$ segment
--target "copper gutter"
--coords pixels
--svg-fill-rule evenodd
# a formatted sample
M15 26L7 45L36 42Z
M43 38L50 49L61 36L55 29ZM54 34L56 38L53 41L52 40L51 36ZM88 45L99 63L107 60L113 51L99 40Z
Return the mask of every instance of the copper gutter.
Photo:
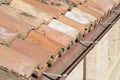
M76 66L81 60L83 60L88 53L95 45L97 43L96 41L99 41L111 28L120 17L120 13L119 14L118 12L120 12L120 6L120 5L117 5L119 6L112 10L112 12L108 15L110 16L108 16L97 25L96 26L91 32L90 32L80 41L80 43L78 42L74 45L73 46L70 50L68 50L66 54L57 60L57 61L52 67L48 68L45 72L51 73L62 74L69 74ZM46 75L42 75L40 78L36 79L31 79L34 80L64 80L64 79L62 76L61 78L59 77ZM96 43L85 43L81 42L82 41L87 41L96 42ZM117 13L116 15L116 10L117 12ZM113 23L111 24L108 23Z

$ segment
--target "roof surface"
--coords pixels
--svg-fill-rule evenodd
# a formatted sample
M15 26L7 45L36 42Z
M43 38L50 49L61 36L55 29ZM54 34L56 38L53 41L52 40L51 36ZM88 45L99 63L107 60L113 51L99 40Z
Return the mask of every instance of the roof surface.
M106 18L111 12L111 11L119 5L120 1L120 0L68 0L0 0L1 3L0 8L0 60L0 75L2 74L3 78L0 79L4 80L4 76L8 74L5 73L8 72L11 79L13 78L10 74L17 76L18 80L21 79L31 79L31 76L39 77L47 70L55 64L58 59L64 56L64 55L68 53L66 52L77 45L79 41L83 40L84 37L86 37L86 34L90 34L90 32L94 29L96 25ZM115 13L119 13L120 12L115 11ZM59 64L59 65L64 66L66 65Z

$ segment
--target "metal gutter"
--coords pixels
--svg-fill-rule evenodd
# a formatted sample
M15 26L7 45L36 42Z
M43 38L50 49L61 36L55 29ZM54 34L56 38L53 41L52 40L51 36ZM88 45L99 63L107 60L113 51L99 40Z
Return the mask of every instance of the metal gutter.
M78 42L74 45L73 46L70 50L68 50L66 54L59 59L58 60L52 67L48 68L45 72L49 73L64 74L69 74L76 66L81 60L85 58L85 57L88 53L95 45L97 42L98 41L102 38L117 21L120 17L120 6L119 4L117 8L116 6L115 10L114 8L111 13L97 25L96 26L93 30L86 35L85 36L80 42L80 43ZM40 78L36 79L31 79L34 80L63 80L66 78L62 77L61 78L59 77L46 75L42 75ZM96 42L94 43L90 43L92 42ZM91 42L87 42L88 41L89 41Z

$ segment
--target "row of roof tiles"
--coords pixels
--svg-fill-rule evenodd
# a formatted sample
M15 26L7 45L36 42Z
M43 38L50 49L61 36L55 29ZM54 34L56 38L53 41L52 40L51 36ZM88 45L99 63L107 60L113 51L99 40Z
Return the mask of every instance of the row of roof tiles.
M47 66L52 66L57 59L61 56L64 55L67 50L77 41L78 41L84 37L88 32L92 30L97 23L102 19L109 14L111 9L117 6L120 2L119 0L87 0L89 1L83 0L32 0L4 0L5 4L1 4L0 7L0 44L1 42L0 49L1 57L0 65L2 68L6 68L9 70L11 70L19 75L26 76L24 77L28 78L33 74L37 76L40 76Z

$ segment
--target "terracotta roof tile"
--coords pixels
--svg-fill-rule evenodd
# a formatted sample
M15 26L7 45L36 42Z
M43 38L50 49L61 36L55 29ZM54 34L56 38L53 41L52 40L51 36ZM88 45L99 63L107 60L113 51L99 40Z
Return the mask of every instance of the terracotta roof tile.
M62 14L62 12L61 11L53 7L42 3L37 1L37 0L32 1L34 0L23 0L26 2L34 6L39 9L48 13L54 15L55 18L60 17L58 16Z
M23 21L24 21L30 25L34 26L35 29L39 27L40 27L41 24L44 23L44 20L41 19L41 20L35 17L20 10L19 10L7 5L3 5L1 6L0 7L0 11L11 16L17 18L15 19L19 19Z
M69 0L77 4L81 2L78 0Z
M80 23L79 23L76 21L65 16L61 15L58 20L64 23L65 24L66 24L80 31L81 35L85 35L83 34L87 33L87 27L84 25Z
M11 1L12 0L0 0L0 4L9 4Z
M5 46L0 45L0 54L1 52L0 57L1 60L0 61L0 66L3 67L7 68L7 69L17 73L20 73L18 74L26 77L27 77L27 78L31 76L31 75L35 69L37 64L39 64L37 62L31 59L30 58L23 55L18 52L15 51Z
M103 0L105 1L101 0L96 0L98 1L92 0L88 0L87 3L88 4L100 10L105 12L106 14L110 11L108 10L111 10L114 5L112 3L111 4L109 0Z
M92 6L87 3L85 4L84 5L88 7L88 9L92 10L98 13L103 16L105 13L105 12L98 9Z
M56 0L58 1L54 0L56 4L57 2L62 4L70 6L67 8L72 9L76 4L75 3L69 0Z
M68 36L65 34L61 32L54 30L56 29L51 28L46 25L41 25L41 27L36 31L43 35L53 40L62 44L65 48L66 49L70 47L72 43L73 39L74 38L72 38L69 36Z
M89 20L89 22L92 22L94 24L97 19L96 17L88 13L84 12L85 11L78 9L80 8L75 8L75 7L70 11L84 17L85 18Z
M34 43L39 45L39 46L52 53L54 54L52 55L56 57L61 51L63 47L60 43L56 42L41 34L37 32L33 31L31 31L28 36L27 39L28 40Z
M21 80L25 80L26 78L21 77L23 78L21 78L13 75L6 71L3 71L5 70L0 68L0 80L7 80L11 79L15 80L13 79Z
M5 73L9 72L20 79L17 79L20 80L24 77L28 80L50 80L48 79L43 77L42 74L44 72L52 72L60 74L67 71L67 72L71 71L69 69L71 65L74 61L75 63L72 67L77 64L77 61L79 55L80 57L79 61L80 60L87 54L85 50L90 45L89 49L95 45L95 44L88 43L84 43L84 40L88 40L92 41L98 37L101 32L105 29L105 33L108 28L104 28L104 26L110 26L106 23L110 23L113 21L111 20L117 21L119 12L119 8L118 4L120 4L120 0L0 0L0 54L1 52L0 59L1 57L0 64L0 70L7 72ZM38 77L41 76L40 78L31 79L31 77ZM102 35L101 34L100 39ZM65 63L62 62L65 61ZM101 26L104 25L103 27Z
M13 0L4 0L8 3L9 3Z
M38 62L39 64L40 62L41 68L45 66L49 60L50 58L53 54L43 49L37 45L35 44L33 44L25 40L19 39L21 38L16 38L12 43L10 46L10 48L14 49L14 50L18 51L23 54Z
M12 3L11 1L10 6L14 7L15 8L19 9L25 12L38 18L41 19L45 20L46 23L49 23L53 17L53 15L47 13L35 7L28 3L23 0L12 0Z
M0 43L2 44L9 45L19 34L3 26L0 26Z
M72 9L76 4L73 2L69 0L44 0L46 1L42 0L39 0L40 2L46 4L50 5L55 8L59 9L61 11L65 12L69 9Z
M69 9L69 5L64 3L63 1L57 0L39 0L39 2L40 2L47 5L52 6L50 7L55 8L62 12L63 14Z
M87 13L92 14L90 15L95 16L99 21L101 19L102 15L96 11L90 8L85 4L84 5L80 5L76 7L79 8L81 10L82 10Z
M120 2L120 0L111 0L115 5L116 7Z
M21 34L24 39L28 34L28 33L33 27L24 22L20 20L10 16L1 12L0 13L0 25L7 27L5 28L10 28L10 29L15 31Z
M77 14L69 11L64 15L67 16L69 18L74 20L84 25L85 25L90 23L88 19L83 16Z
M87 2L87 0L79 0L81 5L82 4L83 4Z
M91 29L92 28L93 28L95 24L92 23L94 22L90 22L88 18L87 18L83 15L77 14L73 12L68 11L65 15L67 17L85 26L89 32Z
M61 22L57 20L53 19L48 25L48 27L50 27L65 34L66 34L71 37L72 37L75 41L77 37L78 39L80 35L80 33L81 32L76 29L72 27Z

